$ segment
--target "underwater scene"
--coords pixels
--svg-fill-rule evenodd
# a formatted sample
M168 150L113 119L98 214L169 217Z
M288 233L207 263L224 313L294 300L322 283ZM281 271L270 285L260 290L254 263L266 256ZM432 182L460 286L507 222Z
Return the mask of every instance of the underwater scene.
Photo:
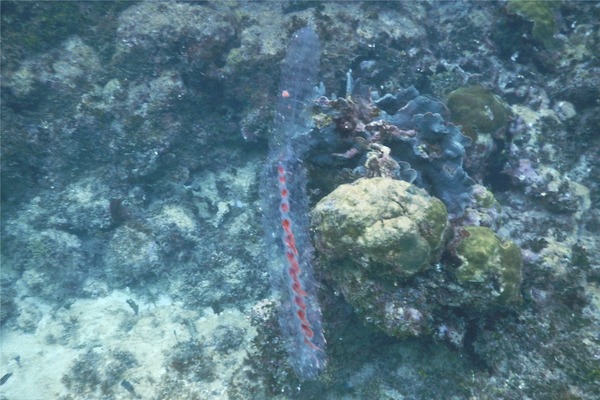
M1 1L1 173L0 400L149 400L302 399L475 400L482 399L591 400L600 399L600 1L495 1L170 1Z

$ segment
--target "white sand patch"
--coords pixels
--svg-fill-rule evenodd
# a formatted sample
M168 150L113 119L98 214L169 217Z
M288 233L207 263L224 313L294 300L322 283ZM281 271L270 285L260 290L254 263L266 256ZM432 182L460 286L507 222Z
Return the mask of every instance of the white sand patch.
M7 332L3 331L1 341L1 364L0 373L3 377L8 372L14 373L2 387L1 392L5 398L13 400L30 400L55 399L65 393L64 388L60 381L61 377L68 371L70 363L77 355L78 351L58 345L49 345L45 343L44 337L36 334L22 334L16 331ZM19 356L19 363L15 360Z
M158 398L158 391L169 392L166 382L181 386L192 384L195 392L211 393L211 398L226 398L227 383L231 375L241 363L255 332L243 314L237 310L228 310L216 315L209 308L200 313L183 309L183 305L165 296L153 303L147 303L123 291L114 291L108 297L76 300L70 307L53 311L39 300L34 300L44 316L33 333L24 333L16 328L4 327L0 339L1 360L0 365L0 376L10 372L14 373L1 388L2 399L19 400L58 399L62 397L94 399L130 399L135 397L119 384L124 379L132 384L139 398ZM204 351L214 358L216 379L211 382L178 382L172 378L176 374L169 365L173 350L178 344L196 338L204 347ZM119 364L117 354L128 352L133 355L138 364L126 368L109 387L110 396L103 395L98 387L89 391L86 382L77 381L70 389L62 381L64 376L73 376L73 367L76 361L86 360L85 356L91 353L98 355L96 365L90 366L91 371L97 369L102 378L112 366ZM224 354L213 346L215 337L223 326L233 327L244 331L244 342L240 347ZM132 298L140 307L137 317L127 301Z

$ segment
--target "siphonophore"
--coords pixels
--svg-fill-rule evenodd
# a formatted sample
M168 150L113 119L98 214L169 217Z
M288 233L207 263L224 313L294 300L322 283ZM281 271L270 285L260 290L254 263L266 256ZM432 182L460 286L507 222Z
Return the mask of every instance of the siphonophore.
M261 196L263 208L263 221L272 286L281 304L279 316L280 327L286 342L290 365L301 380L315 379L325 367L325 340L322 329L320 308L316 296L316 286L311 265L313 250L309 234L309 210L306 192L306 170L303 164L303 159L308 147L311 120L310 109L319 67L320 52L318 36L310 29L305 27L293 34L282 66L280 94L268 158L261 179Z

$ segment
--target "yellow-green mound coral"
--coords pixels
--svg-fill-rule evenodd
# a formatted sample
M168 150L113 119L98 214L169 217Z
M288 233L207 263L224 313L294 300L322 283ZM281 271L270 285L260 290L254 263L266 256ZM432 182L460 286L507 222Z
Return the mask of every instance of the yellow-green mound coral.
M314 209L312 222L314 227L317 247L321 253L331 260L349 258L372 275L394 275L398 277L409 277L423 269L438 257L443 245L447 222L446 208L441 201L428 195L425 191L409 183L388 178L375 178L371 179L360 179L351 184L342 185L320 201Z
M315 232L316 245L322 257L323 272L330 278L332 283L365 321L376 326L391 336L400 337L420 336L431 330L427 309L420 309L422 296L419 291L408 288L399 291L398 284L405 283L407 278L419 273L437 260L444 246L447 227L447 210L441 201L428 195L425 191L409 183L388 178L362 178L351 184L341 185L317 204L313 212L312 224Z
M472 304L474 306L483 306L490 302L501 306L518 304L521 300L520 290L522 261L519 247L511 241L503 241L498 238L493 231L485 227L468 226L464 228L465 236L456 248L456 253L462 264L455 270L455 275L459 283L470 293L482 292L482 298ZM487 301L481 304L479 303L484 297Z
M478 139L478 134L487 134L492 135L498 133L503 133L508 123L509 115L509 111L508 107L500 98L481 86L475 85L476 86L462 87L457 89L448 94L447 99L447 105L450 110L452 122L462 126L464 133L474 141Z

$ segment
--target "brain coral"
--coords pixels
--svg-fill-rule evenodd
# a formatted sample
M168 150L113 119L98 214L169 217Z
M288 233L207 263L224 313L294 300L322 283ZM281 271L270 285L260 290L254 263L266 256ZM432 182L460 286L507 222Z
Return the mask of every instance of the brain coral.
M423 269L437 258L442 248L447 225L447 212L443 202L428 195L424 190L406 182L387 178L362 178L351 184L341 185L317 204L313 212L312 223L315 231L316 245L320 252L330 260L350 258L359 270L367 271L370 276L382 276L409 277Z

